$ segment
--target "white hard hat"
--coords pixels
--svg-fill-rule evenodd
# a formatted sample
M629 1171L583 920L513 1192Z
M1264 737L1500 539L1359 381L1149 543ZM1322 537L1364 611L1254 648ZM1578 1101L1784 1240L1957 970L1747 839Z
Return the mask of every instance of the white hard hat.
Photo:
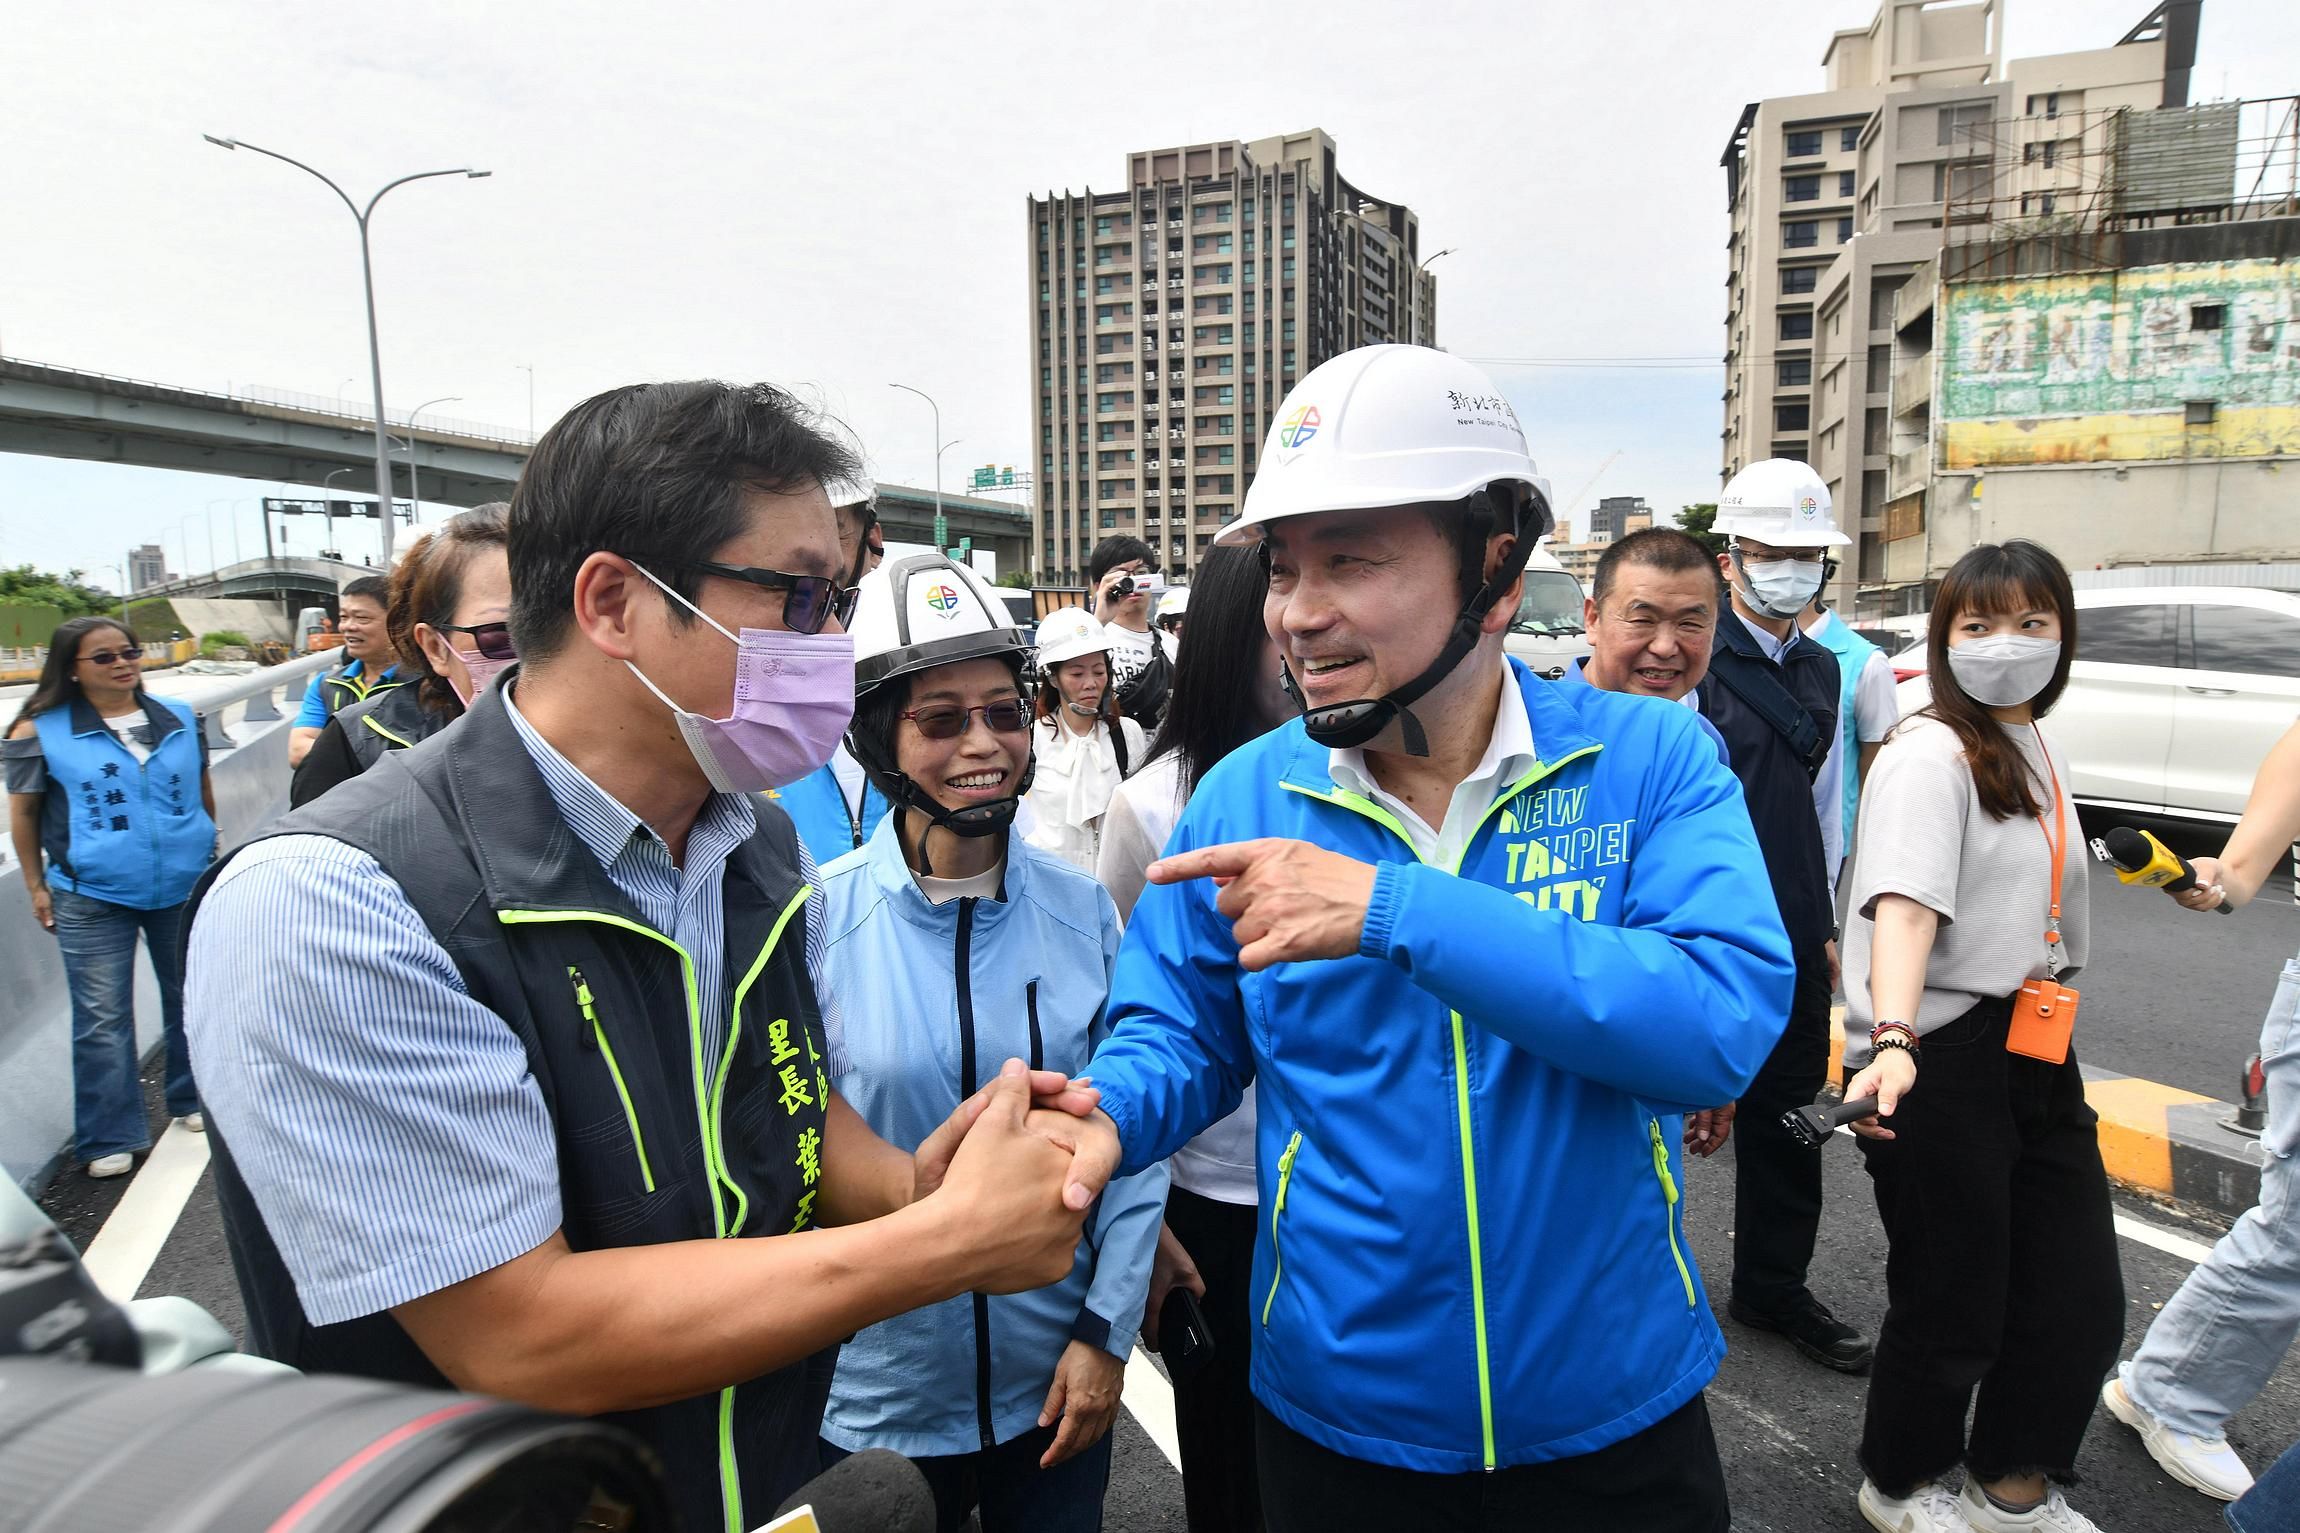
M1111 647L1104 626L1089 613L1078 607L1065 607L1050 613L1038 623L1036 631L1037 657L1041 669L1093 653L1106 653Z
M1808 464L1795 460L1775 458L1753 463L1734 476L1721 495L1712 528L1718 534L1752 539L1781 549L1843 546L1852 540L1835 525L1831 497L1825 484Z
M1501 480L1522 483L1539 496L1541 525L1528 530L1533 537L1550 530L1549 489L1537 470L1515 411L1487 373L1459 357L1422 346L1386 344L1358 348L1329 359L1304 377L1280 404L1240 517L1220 532L1218 544L1251 545L1267 522L1307 513L1454 502Z
M853 479L839 479L826 482L823 487L834 511L849 506L867 504L876 499L875 483L865 474Z
M1185 614L1191 589L1185 585L1172 587L1160 596L1156 608L1156 618L1161 621L1171 617L1180 617Z
M929 552L892 559L862 579L855 618L850 628L856 655L857 694L895 677L964 659L1020 653L1027 647L1007 608L979 573L939 553Z

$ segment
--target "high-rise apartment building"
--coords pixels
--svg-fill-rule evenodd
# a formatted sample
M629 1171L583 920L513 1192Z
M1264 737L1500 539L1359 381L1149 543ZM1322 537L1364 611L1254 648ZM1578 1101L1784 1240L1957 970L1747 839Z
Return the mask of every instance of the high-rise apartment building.
M164 553L160 545L141 545L129 550L128 578L130 590L134 592L169 580Z
M1831 490L1840 523L1859 542L1859 557L1844 561L1841 598L1858 582L1880 580L1892 435L1890 401L1894 293L1940 250L1947 211L1986 189L1997 174L1991 125L2004 119L2184 103L2201 0L2163 3L2112 47L2009 62L2001 54L2005 0L1883 0L1868 26L1835 33L1823 55L1825 91L1752 103L1744 108L1722 157L1730 209L1721 480L1756 460L1782 456L1811 462Z
M1039 584L1080 584L1094 542L1115 532L1138 535L1152 546L1170 577L1185 578L1244 499L1260 444L1287 389L1327 357L1360 345L1396 340L1435 344L1434 279L1422 266L1417 216L1407 207L1367 195L1338 173L1334 140L1316 129L1277 137L1196 144L1130 154L1123 190L1035 196L1028 201L1034 434L1038 445L1033 562Z

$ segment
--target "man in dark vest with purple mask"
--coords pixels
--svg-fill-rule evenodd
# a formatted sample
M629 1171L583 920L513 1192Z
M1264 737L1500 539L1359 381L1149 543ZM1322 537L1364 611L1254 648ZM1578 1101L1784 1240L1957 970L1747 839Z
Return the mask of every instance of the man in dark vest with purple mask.
M686 1527L744 1533L811 1474L836 1343L868 1323L960 1293L1028 1290L1068 1273L1082 1220L1061 1204L1070 1155L1024 1125L1032 1100L1068 1106L1067 1083L1016 1063L911 1154L882 1142L827 1087L839 1019L815 984L820 892L788 818L762 796L826 762L852 713L851 590L824 484L856 474L852 456L785 392L766 386L676 383L619 388L580 404L536 445L509 512L512 629L523 662L454 725L289 817L213 871L198 895L188 954L187 1022L219 1150L219 1190L255 1349L299 1366L474 1390L620 1421L661 1455Z

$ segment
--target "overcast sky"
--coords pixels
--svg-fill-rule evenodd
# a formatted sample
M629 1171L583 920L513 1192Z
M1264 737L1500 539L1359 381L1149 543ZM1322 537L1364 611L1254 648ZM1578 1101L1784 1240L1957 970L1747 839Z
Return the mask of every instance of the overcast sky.
M453 394L438 412L525 428L531 363L539 423L600 388L641 379L710 375L800 385L855 425L881 478L925 486L932 477L927 408L888 382L924 388L941 402L949 487L974 463L1031 464L1026 195L1121 184L1128 150L1324 127L1350 180L1421 215L1423 249L1456 248L1439 266L1439 344L1474 358L1715 357L1722 349L1725 213L1718 157L1744 101L1822 88L1821 53L1833 29L1867 24L1870 0L1588 4L1335 0L1319 5L573 3L401 1L384 7L185 1L144 7L14 6L0 50L0 353L198 388L260 385L365 403L367 368L354 225L324 187L282 164L204 144L203 131L265 145L317 165L359 196L408 171L476 164L493 178L429 180L394 192L377 214L375 240L386 396L392 408ZM1595 495L1643 494L1664 512L1715 491L1722 370L1493 366L1576 523ZM207 567L201 511L213 500L218 555L260 546L259 482L0 455L0 563L84 567L103 585L126 545L158 540L189 514L194 564ZM2205 0L2195 98L2300 92L2300 8L2285 0ZM2145 0L2004 0L2008 58L2109 45L2150 8Z

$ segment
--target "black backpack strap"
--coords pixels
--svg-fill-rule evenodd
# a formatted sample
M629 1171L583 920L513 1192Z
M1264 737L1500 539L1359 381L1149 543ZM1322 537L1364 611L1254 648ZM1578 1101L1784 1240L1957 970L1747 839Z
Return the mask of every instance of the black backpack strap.
M1109 722L1116 761L1122 779L1130 776L1129 749L1123 727L1123 720L1114 716Z
M1747 706L1783 737L1810 777L1815 776L1824 764L1835 739L1831 733L1822 729L1805 706L1789 690L1776 667L1721 647L1712 657L1709 674L1731 690Z

